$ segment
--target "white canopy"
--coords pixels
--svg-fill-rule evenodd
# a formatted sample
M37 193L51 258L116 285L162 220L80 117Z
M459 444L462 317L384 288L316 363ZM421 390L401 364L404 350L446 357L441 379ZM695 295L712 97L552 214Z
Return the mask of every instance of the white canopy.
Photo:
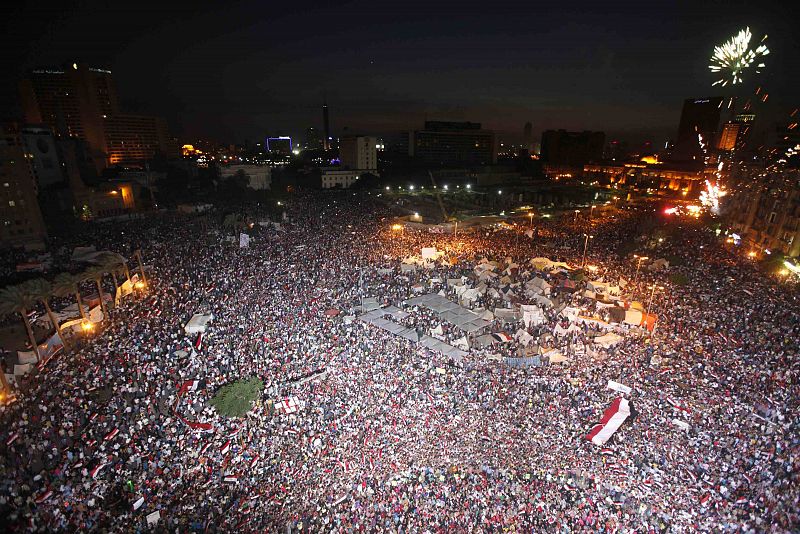
M184 329L187 334L204 333L207 328L207 324L213 320L213 313L201 314L197 314L194 314L186 325Z

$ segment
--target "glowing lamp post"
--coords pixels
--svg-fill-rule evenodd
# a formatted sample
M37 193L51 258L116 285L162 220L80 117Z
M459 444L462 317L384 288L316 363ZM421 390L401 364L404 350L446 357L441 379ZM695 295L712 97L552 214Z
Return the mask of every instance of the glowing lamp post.
M582 269L585 265L589 239L590 241L594 236L588 234L584 234L585 236L585 242L583 254L582 265Z
M634 253L634 258L638 259L636 272L633 283L635 286L637 279L638 281L638 276L641 264L643 260L645 260L650 259L646 256L639 256L635 254Z

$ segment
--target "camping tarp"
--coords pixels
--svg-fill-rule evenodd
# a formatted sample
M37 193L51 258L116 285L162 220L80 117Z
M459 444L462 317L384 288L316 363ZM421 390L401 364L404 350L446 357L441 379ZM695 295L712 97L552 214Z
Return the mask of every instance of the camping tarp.
M213 313L204 314L196 313L192 317L186 325L184 329L187 334L194 334L206 332L208 323L213 321Z
M623 337L616 334L612 332L610 332L595 338L594 342L602 347L607 348L614 346L619 343L623 341Z

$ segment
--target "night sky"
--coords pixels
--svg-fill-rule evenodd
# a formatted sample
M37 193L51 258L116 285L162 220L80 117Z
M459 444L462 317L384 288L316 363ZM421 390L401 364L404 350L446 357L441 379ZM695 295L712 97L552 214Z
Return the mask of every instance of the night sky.
M775 121L800 103L800 32L795 31L800 20L800 2L598 2L371 2L195 2L163 9L168 2L5 2L1 8L3 81L0 91L0 118L18 116L16 81L27 68L77 61L112 68L124 108L129 111L164 115L181 139L197 136L230 142L255 141L267 133L301 135L307 126L321 127L320 105L327 94L333 130L385 134L417 127L426 119L475 120L500 132L506 141L519 142L524 122L532 121L536 133L548 128L605 130L610 138L661 143L676 131L683 98L731 93L710 87L713 78L707 67L712 48L748 24L756 37L769 33L767 70L757 79L770 94L768 115Z

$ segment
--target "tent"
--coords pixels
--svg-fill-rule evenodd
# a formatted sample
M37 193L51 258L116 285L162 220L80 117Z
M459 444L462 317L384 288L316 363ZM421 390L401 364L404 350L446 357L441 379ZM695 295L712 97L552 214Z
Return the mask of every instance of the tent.
M625 317L623 323L635 326L641 325L644 314L640 311L636 309L629 309L625 311Z
M187 334L194 334L206 332L207 324L213 321L213 313L203 314L198 313L193 315L192 317L186 325L184 329Z
M527 331L523 329L519 329L516 333L514 337L516 341L517 341L524 346L528 346L534 341L534 337L527 332Z
M594 340L595 343L605 348L611 347L623 341L623 337L616 334L612 332L608 332L602 336L596 337Z
M626 317L626 311L623 307L615 306L608 309L611 322L620 323L624 321Z
M520 308L522 312L522 319L526 327L530 327L532 325L536 326L544 323L545 318L542 310L539 306L533 305L521 305Z

